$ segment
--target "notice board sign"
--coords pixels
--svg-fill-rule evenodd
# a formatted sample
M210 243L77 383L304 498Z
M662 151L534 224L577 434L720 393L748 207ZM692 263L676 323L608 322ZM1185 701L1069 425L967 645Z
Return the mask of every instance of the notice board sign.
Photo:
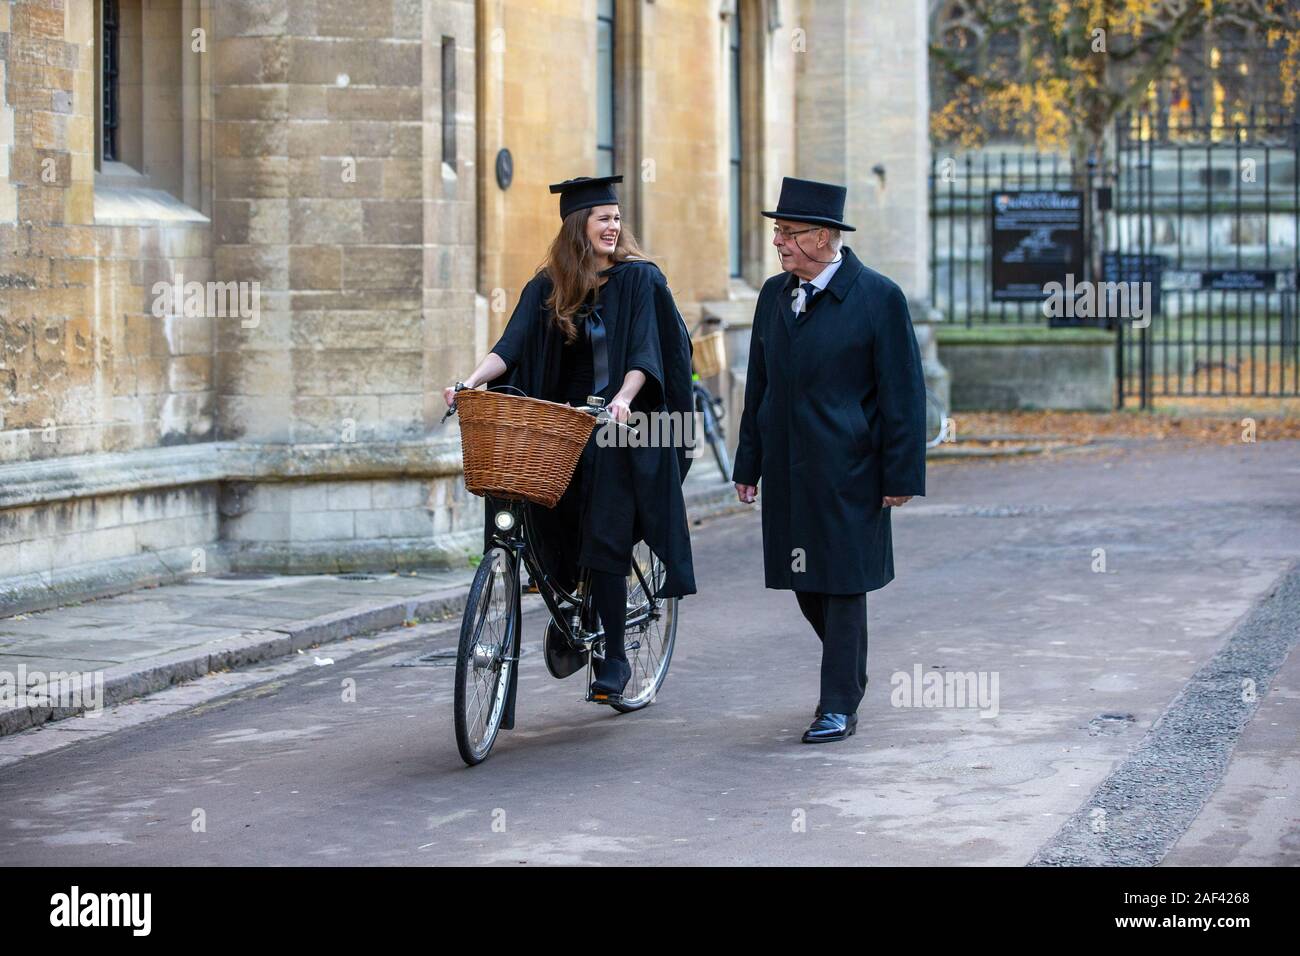
M1075 190L1003 190L990 193L992 273L992 301L1040 301L1047 297L1046 284L1053 283L1066 284L1068 275L1072 284L1083 281L1085 250L1083 192Z
M1136 286L1151 315L1159 315L1161 308L1161 289L1167 261L1164 255L1157 254L1123 253L1114 251L1105 253L1103 260L1103 281L1107 283L1124 283ZM1147 295L1149 289L1149 301Z
M1201 273L1201 288L1206 290L1268 292L1278 289L1278 270L1206 270Z

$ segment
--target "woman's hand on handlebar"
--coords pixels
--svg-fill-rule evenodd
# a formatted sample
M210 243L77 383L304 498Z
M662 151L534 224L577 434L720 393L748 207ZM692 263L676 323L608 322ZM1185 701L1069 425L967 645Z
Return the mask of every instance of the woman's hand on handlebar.
M449 409L455 401L455 386L453 385L444 388L443 393L444 401Z
M630 404L628 400L616 395L605 408L612 419L625 425L630 414Z

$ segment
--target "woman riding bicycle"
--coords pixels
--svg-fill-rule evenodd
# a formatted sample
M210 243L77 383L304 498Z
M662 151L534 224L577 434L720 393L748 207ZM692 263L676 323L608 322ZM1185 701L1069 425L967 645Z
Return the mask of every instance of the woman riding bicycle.
M661 271L649 261L621 220L614 185L622 176L579 178L549 187L560 196L561 226L545 262L524 288L503 335L463 385L511 386L530 397L576 405L586 405L588 396L600 396L612 419L625 423L632 412L692 414L689 338ZM547 550L547 566L567 588L574 586L579 567L589 569L592 600L604 631L604 660L594 659L591 698L605 702L622 694L631 675L623 640L629 571L636 542L643 539L664 564L665 576L658 597L678 597L696 592L682 485L689 463L685 448L634 442L607 443L599 427L585 446L571 483L554 510L532 507L532 520ZM653 428L653 434L691 435L685 428ZM454 385L443 391L449 407L454 401Z

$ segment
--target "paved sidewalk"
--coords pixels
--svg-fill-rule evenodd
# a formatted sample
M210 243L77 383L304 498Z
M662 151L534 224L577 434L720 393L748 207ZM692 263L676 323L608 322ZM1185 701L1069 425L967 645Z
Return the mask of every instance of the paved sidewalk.
M324 643L413 621L447 617L459 612L474 568L449 571L425 571L403 574L290 576L235 574L198 577L179 583L0 620L0 672L16 674L102 673L104 707L213 672L288 654ZM0 708L0 733L11 733L67 714L43 707Z
M198 575L186 581L0 619L0 673L36 692L38 688L61 700L59 690L81 680L81 675L102 676L102 697L93 684L85 689L96 706L109 706L214 672L280 657L326 643L407 624L448 619L461 614L474 567L395 573L324 575L225 574ZM688 508L693 521L737 507L730 484L723 483L711 459L695 463L685 485ZM0 736L73 715L85 708L42 706L0 707Z

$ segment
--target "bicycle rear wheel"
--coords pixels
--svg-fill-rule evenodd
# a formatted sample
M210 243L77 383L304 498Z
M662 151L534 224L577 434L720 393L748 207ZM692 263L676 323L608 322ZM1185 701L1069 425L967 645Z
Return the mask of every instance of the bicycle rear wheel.
M947 411L939 401L938 397L927 387L925 391L926 395L926 446L931 449L946 440L952 440L951 430L953 426L947 415Z
M655 594L662 585L665 574L663 565L644 542L639 542L634 549L632 570L628 578L627 619L625 646L632 674L623 697L611 705L618 711L626 713L642 709L653 702L666 676L674 647L677 622L677 598L654 598Z
M724 483L730 483L731 467L724 437L716 432L709 439L712 451Z
M730 482L731 466L721 419L722 402L711 395L701 386L697 385L695 395L695 407L701 418L705 437L710 447L724 484Z
M518 654L520 588L517 564L511 552L497 545L486 552L475 574L464 614L457 656L454 709L457 745L463 760L472 766L482 762L489 754L499 731Z

